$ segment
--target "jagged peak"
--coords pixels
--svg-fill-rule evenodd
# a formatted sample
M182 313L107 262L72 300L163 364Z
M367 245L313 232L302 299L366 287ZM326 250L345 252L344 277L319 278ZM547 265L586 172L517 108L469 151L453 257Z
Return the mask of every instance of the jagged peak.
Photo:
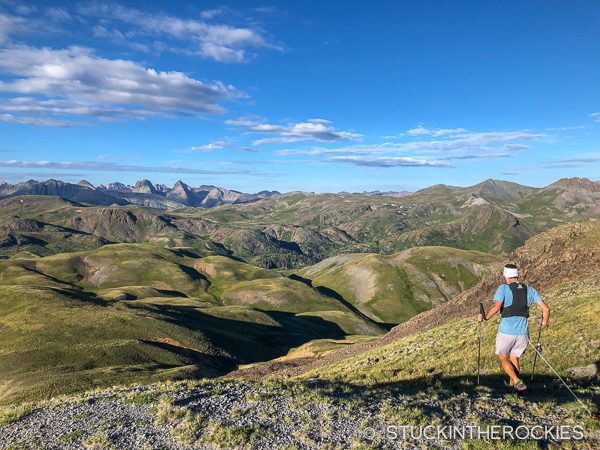
M136 184L133 190L133 192L140 193L147 193L154 194L157 192L154 186L150 181L146 179L142 179L142 180L136 182Z
M183 189L187 191L190 189L190 186L182 181L180 180L179 180L174 184L173 189Z
M174 184L173 188L166 192L166 196L183 202L187 205L190 200L192 195L192 191L188 185L184 183L180 180L179 180Z
M87 180L83 179L77 183L77 185L89 188L90 189L95 190L96 188L90 183Z

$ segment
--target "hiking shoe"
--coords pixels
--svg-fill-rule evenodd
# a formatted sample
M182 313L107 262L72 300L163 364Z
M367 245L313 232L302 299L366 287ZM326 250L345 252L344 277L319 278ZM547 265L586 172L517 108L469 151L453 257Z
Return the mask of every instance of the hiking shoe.
M527 388L527 387L523 381L519 379L513 386L513 388L516 392L523 393Z

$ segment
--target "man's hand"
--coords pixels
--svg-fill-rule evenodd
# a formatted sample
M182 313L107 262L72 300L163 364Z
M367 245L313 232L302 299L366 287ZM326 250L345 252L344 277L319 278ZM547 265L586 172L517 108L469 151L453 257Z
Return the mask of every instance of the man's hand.
M478 314L478 322L482 322L484 319L482 314Z
M546 321L542 321L541 323L541 327L542 329L547 327L548 326L548 322Z

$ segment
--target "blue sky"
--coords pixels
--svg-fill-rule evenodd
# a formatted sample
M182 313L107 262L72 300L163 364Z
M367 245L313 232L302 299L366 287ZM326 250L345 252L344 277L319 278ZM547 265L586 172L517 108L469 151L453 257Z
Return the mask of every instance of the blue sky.
M27 2L0 0L0 178L10 182L52 178L75 182L83 178L95 184L117 181L132 184L141 177L172 186L178 178L192 185L212 184L248 192L262 190L331 192L373 190L414 190L440 183L467 186L491 177L541 187L563 177L579 176L599 180L600 157L600 53L600 2L591 1L476 2L472 1L183 2Z

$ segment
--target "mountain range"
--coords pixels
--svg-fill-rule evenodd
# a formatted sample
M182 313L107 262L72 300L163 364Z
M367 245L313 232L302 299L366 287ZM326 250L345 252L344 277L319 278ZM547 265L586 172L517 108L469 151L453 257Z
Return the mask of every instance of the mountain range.
M279 195L278 191L264 191L254 194L248 194L210 185L204 185L197 187L192 187L178 180L172 188L162 184L154 184L146 179L136 182L135 186L126 185L118 182L109 183L105 185L94 186L86 180L82 180L76 184L50 179L42 182L31 180L13 185L5 182L0 182L0 199L23 195L39 195L58 196L68 200L102 206L117 205L140 205L162 210L178 208L184 206L209 208L223 204L232 204L250 202Z
M143 242L158 245L202 247L267 268L289 269L314 264L328 257L351 253L373 253L389 255L417 246L441 246L506 255L534 235L561 224L600 218L600 182L574 178L560 180L541 189L498 180L488 180L467 188L437 185L400 198L357 194L322 194L291 192L246 203L226 204L210 208L186 206L166 211L159 209L129 204L94 205L91 201L74 201L50 195L57 192L40 187L61 186L66 190L74 186L87 195L98 195L106 200L126 203L129 196L158 196L168 188L139 182L136 192L120 185L95 188L57 183L35 184L37 195L18 195L18 189L0 202L0 251L7 256L26 250L42 256L66 251L87 250L110 243ZM167 201L179 192L192 192L181 183L170 191L172 197L160 197ZM107 192L120 192L121 198L109 197ZM8 184L2 192L10 192Z

